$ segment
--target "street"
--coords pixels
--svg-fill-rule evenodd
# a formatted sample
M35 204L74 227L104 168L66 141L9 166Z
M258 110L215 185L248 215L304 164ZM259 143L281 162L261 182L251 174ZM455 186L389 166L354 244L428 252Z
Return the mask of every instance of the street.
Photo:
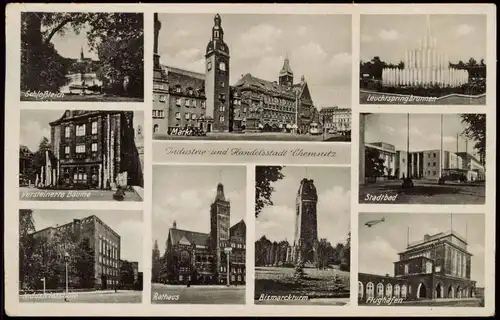
M142 303L142 291L131 291L119 290L118 292L112 291L102 291L80 292L69 292L68 297L68 303ZM19 302L36 303L65 303L64 299L65 295L64 293L49 293L45 294L37 294L19 295Z
M326 134L324 135L301 135L289 133L275 132L257 133L226 133L221 132L219 133L209 133L205 136L181 136L158 133L154 133L154 139L159 140L226 140L249 141L322 141L329 142L333 141L350 142L350 137L346 137L341 135Z
M165 304L171 303L176 304L181 304L185 303L194 304L245 304L245 286L233 286L229 287L216 285L214 286L207 285L203 286L199 285L189 287L180 285L169 285L154 283L152 285L151 299L152 303Z
M394 180L360 185L359 193L359 203L386 203L403 204L485 204L485 184L465 184L448 183L444 185L439 185L435 182L419 180L413 180L414 187L410 189L401 189L402 180ZM379 198L375 197L382 196Z
M115 191L109 190L58 190L56 189L48 190L26 187L19 187L20 192L19 196L21 201L117 201L112 198ZM123 201L142 201L142 198L134 191L126 191Z

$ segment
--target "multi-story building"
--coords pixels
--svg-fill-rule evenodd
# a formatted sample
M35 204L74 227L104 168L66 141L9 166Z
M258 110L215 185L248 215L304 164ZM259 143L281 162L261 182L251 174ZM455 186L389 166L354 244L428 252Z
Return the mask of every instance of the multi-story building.
M30 183L35 183L35 178L33 175L33 170L35 154L30 151L28 147L24 145L20 145L19 152L19 171L20 183L22 179L23 184Z
M408 153L406 151L398 150L392 145L384 142L364 143L364 150L369 149L375 149L379 151L380 158L384 160L384 176L393 176L399 179L406 177L417 179L438 180L442 177L454 173L466 176L468 181L472 181L477 180L484 176L484 169L474 157L465 153L455 153L450 151L437 149L418 151L412 151ZM469 159L468 165L465 158Z
M120 263L121 241L121 236L96 216L92 215L81 219L75 219L71 222L60 226L50 227L34 232L32 235L35 241L35 245L43 245L43 241L48 241L59 232L68 235L71 240L79 244L86 239L92 252L94 268L94 280L89 285L97 289L103 289L112 288L119 283L120 275ZM69 274L71 286L80 287L77 274ZM65 279L60 279L59 286L62 287L65 285ZM76 258L69 256L69 260ZM74 264L78 266L78 260Z
M351 130L352 117L352 113L351 109L346 108L332 107L323 107L319 112L319 118L324 130L328 131L343 132Z
M278 81L269 81L260 79L249 74L242 76L233 86L229 86L230 70L230 57L229 46L225 43L221 17L217 14L214 18L211 37L206 47L205 62L205 70L203 74L172 67L162 67L159 62L158 47L158 38L161 25L155 13L154 67L153 92L153 133L177 134L181 129L198 128L206 132L247 132L270 131L290 132L297 131L307 133L311 124L319 121L319 114L313 103L305 77L301 77L300 83L293 84L293 74L287 57L278 76Z
M409 243L405 251L399 253L399 261L394 262L394 276L359 273L358 278L358 298L365 303L367 298L389 298L393 297L411 300L420 299L440 299L445 298L450 299L475 297L476 281L471 280L471 253L467 251L467 241L454 231L449 231L430 235L425 234L422 240L413 243Z
M88 111L66 110L62 117L50 123L51 129L51 146L50 155L51 161L46 161L45 167L41 169L42 176L51 177L45 180L45 187L66 188L78 188L101 189L114 188L118 185L125 186L143 186L143 177L140 151L136 148L133 122L133 112L123 111Z
M166 242L166 250L160 261L159 281L166 283L222 284L226 284L228 280L232 284L241 284L246 282L246 270L245 266L246 248L246 226L243 220L230 227L230 202L225 198L223 185L218 183L215 199L210 208L210 233L204 233L178 229L175 221L169 230Z

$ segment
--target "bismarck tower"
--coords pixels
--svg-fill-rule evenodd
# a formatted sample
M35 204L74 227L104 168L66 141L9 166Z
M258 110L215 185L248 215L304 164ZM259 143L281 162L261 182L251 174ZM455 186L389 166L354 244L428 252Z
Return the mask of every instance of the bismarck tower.
M306 263L315 263L315 259L314 246L318 240L317 223L317 203L318 199L317 192L312 179L303 178L301 182L297 195L296 202L296 216L294 240L295 253L294 256L295 264L299 261Z
M221 24L221 18L218 13L214 18L214 25L212 29L212 33L211 38L207 45L205 59L206 59L205 74L206 111L207 117L213 117L213 126L212 131L217 132L229 132L230 104L230 87L229 83L230 67L230 60L229 47L224 41L224 31Z

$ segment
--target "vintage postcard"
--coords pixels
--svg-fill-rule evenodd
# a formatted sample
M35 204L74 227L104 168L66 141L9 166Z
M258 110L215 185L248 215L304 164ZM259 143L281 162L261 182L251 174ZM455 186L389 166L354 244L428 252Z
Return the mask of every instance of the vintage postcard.
M406 104L451 105L484 105L486 101L486 38L487 14L433 14L417 15L360 15L360 104L391 104L402 105Z
M360 176L359 197L360 203L436 204L485 204L486 170L486 114L408 114L372 113L370 114L360 114L360 161L359 172Z
M352 24L350 15L307 16L299 15L220 14L214 11L213 14L154 14L153 102L153 139L287 141L350 141L351 123L351 80ZM336 30L336 33L323 33L327 29ZM317 41L311 42L311 36Z
M143 201L144 171L144 157L143 112L121 111L67 110L22 110L20 122L19 178L20 201L59 201L76 200L99 201Z
M359 248L358 301L360 305L389 306L478 307L484 307L485 263L485 215L480 213L469 214L437 213L433 214L421 213L393 213L387 214L361 213L359 217Z
M21 13L21 101L76 101L99 102L111 101L120 102L142 102L144 98L144 15L140 13L94 12L33 12L27 11Z
M51 302L56 303L140 303L142 299L143 282L142 243L143 239L142 232L134 226L142 222L142 211L105 211L21 209L19 215L19 301L33 303Z
M215 316L490 316L495 312L496 96L496 13L494 4L176 4L74 4L10 3L6 8L5 144L4 167L4 281L6 313L11 316L190 316L194 317Z
M280 305L299 304L344 305L348 303L350 295L350 202L350 167L307 167L257 166L255 172L255 214L256 218L255 265L255 303Z
M152 233L154 243L152 261L151 296L152 303L205 304L245 304L246 262L246 234L247 227L245 222L246 202L246 168L242 166L190 166L157 165L153 166L153 200Z

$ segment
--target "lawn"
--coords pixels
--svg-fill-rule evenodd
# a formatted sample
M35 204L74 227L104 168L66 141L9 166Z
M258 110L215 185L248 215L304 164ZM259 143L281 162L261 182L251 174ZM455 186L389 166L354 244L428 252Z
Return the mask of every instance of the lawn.
M255 267L255 293L254 298L259 299L260 294L275 295L284 295L307 296L311 299L316 298L349 298L349 290L350 286L349 277L349 272L342 271L335 269L319 270L311 268L304 268L305 276L299 283L295 283L293 278L294 272L294 268L274 267ZM339 276L344 287L340 288L339 284L335 283L335 273Z

